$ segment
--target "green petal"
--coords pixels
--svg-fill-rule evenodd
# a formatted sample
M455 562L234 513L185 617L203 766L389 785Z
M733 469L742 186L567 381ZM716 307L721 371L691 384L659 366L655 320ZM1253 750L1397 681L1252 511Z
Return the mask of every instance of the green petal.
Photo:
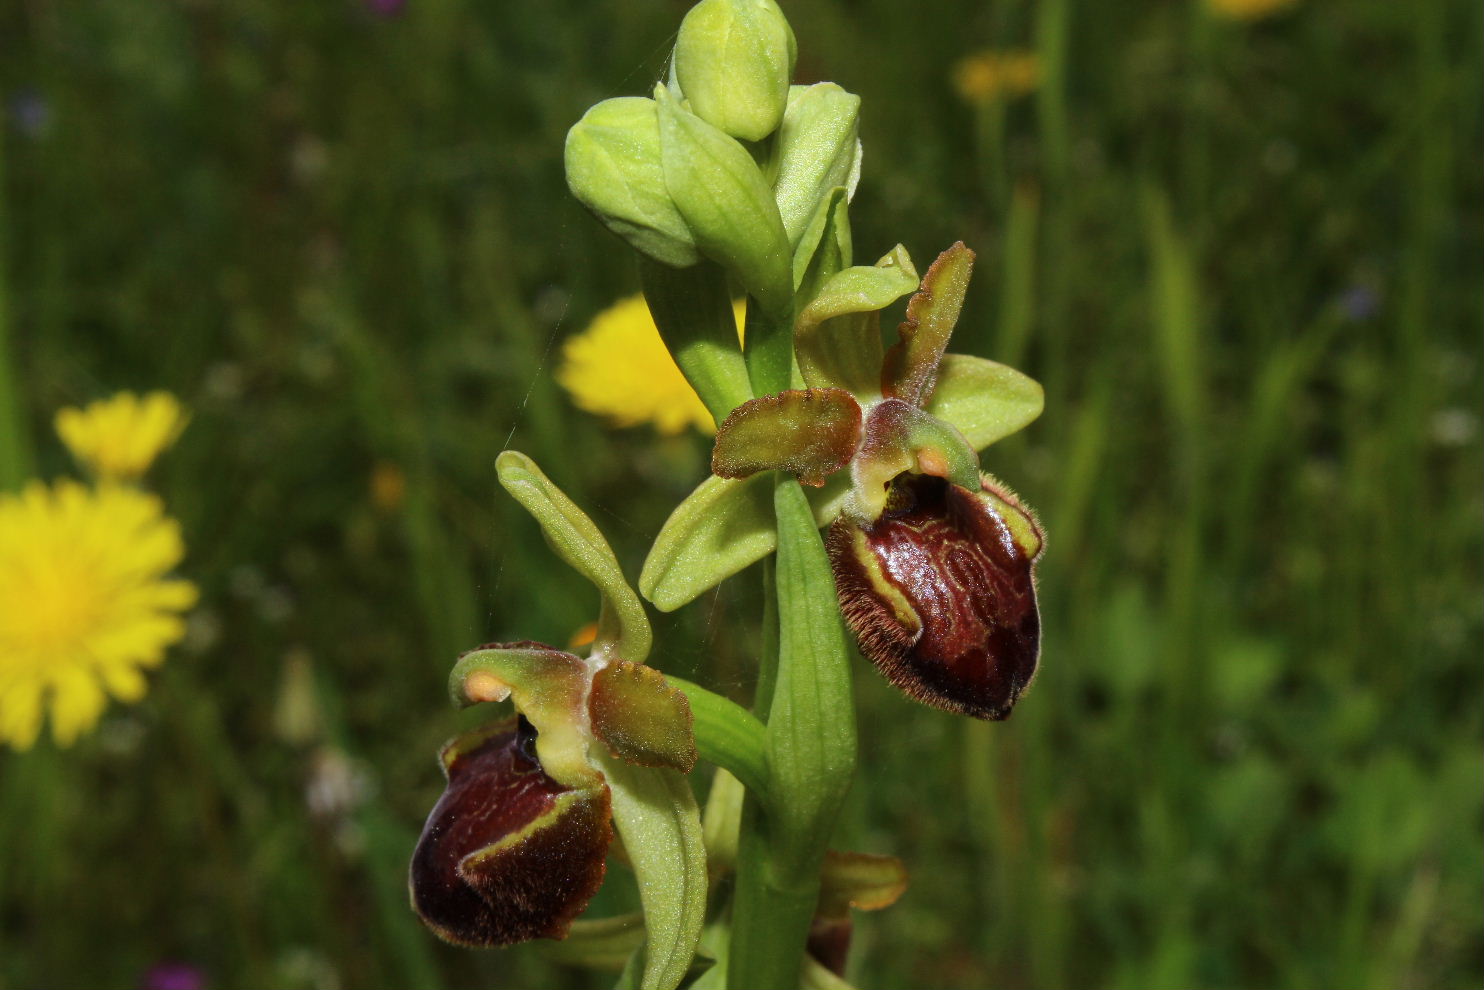
M909 301L905 321L899 326L900 341L888 351L882 370L882 389L885 394L922 406L933 392L939 364L959 315L976 255L961 242L957 242L938 257L924 276L920 291Z
M942 362L937 387L926 407L928 413L955 426L975 449L979 450L1025 427L1039 416L1043 407L1043 390L1039 383L1013 368L985 359L967 355L947 354Z
M674 611L775 550L777 543L774 525L772 485L766 473L739 480L709 476L672 513L660 531L645 562L639 583L642 594L662 612ZM843 471L831 477L822 488L808 491L817 526L824 526L838 516L850 491L849 477Z
M856 266L842 270L829 279L800 314L795 324L795 345L802 374L809 387L834 386L844 387L865 400L879 393L882 361L878 312L918 287L919 278L905 249L899 245L874 266Z
M501 484L538 522L551 548L566 562L594 584L602 596L594 653L607 650L636 663L648 657L653 635L641 601L627 583L617 559L596 525L524 454L509 449L501 453L495 462Z
M617 660L600 670L593 678L588 707L593 732L606 743L613 754L633 764L653 767L662 766L688 773L694 766L697 756L691 708L685 694L668 684L660 672L649 666Z
M685 777L673 770L637 767L595 748L594 757L607 778L612 798L613 818L636 875L647 928L642 986L650 990L673 990L686 975L698 942L706 908L708 876L699 810Z
M848 392L833 387L808 390L790 390L752 400L737 408L719 428L712 457L712 472L721 477L742 478L766 470L781 470L797 475L802 482L818 488L827 476L847 466L860 440L861 407Z

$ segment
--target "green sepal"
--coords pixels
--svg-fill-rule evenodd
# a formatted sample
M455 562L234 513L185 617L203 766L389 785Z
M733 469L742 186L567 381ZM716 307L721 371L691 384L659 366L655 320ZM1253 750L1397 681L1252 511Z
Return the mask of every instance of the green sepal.
M644 564L639 583L641 593L662 612L671 612L690 602L719 583L773 552L777 545L770 477L764 473L738 480L709 476L675 508L660 530ZM822 488L807 491L817 526L826 526L839 515L851 491L849 474L842 472L833 475Z
M673 990L687 974L698 942L706 908L708 876L699 809L685 777L674 770L634 766L595 747L593 757L605 776L611 792L613 819L637 879L647 932L641 986L649 990Z
M968 355L946 354L941 364L936 388L925 408L927 412L957 428L976 451L1020 430L1037 418L1043 409L1044 397L1041 385L1015 369L986 359Z
M860 98L833 83L824 82L809 86L790 87L786 109L777 138L778 150L774 195L790 244L796 247L820 204L836 186L844 188L847 202L853 195L860 173L860 144L857 136Z
M809 387L838 386L846 389L865 401L880 394L882 355L879 328L879 311L918 287L919 277L906 250L900 244L873 266L857 266L841 270L826 281L816 296L801 311L795 323L795 345L802 374Z
M818 962L811 956L806 955L801 969L799 986L801 990L857 990L857 988Z
M909 880L905 866L897 857L831 850L826 853L821 876L821 889L818 914L828 917L846 917L851 909L869 911L880 910L896 902L907 888Z
M665 677L655 668L622 660L615 660L594 674L588 700L588 709L593 732L606 744L613 755L639 766L668 767L688 774L697 760L696 742L692 729L693 717L687 696L666 682Z
M853 256L853 243L848 211L848 192L845 186L835 186L822 198L794 249L792 268L794 288L798 299L813 299L828 279L841 270L849 266Z
M848 465L860 439L862 409L850 393L836 387L805 390L791 390L754 399L737 408L718 429L711 464L714 475L739 479L764 470L781 470L796 475L803 483L819 488L829 475Z
M576 656L535 643L517 643L473 650L461 656L449 674L449 691L456 704L468 705L484 701L502 701L508 696L537 731L536 749L543 769L553 780L570 787L590 787L601 782L588 758L588 736L583 702L588 683L588 666ZM460 737L443 750L444 766L483 739Z
M682 372L718 424L724 421L734 408L753 397L737 334L735 313L724 271L713 262L705 261L688 268L675 268L640 256L639 268L645 299L663 341Z
M962 242L957 242L939 256L924 275L920 289L909 302L905 319L899 328L900 341L887 352L881 373L881 393L921 406L926 404L934 389L939 365L961 310L975 256Z
M725 267L776 319L791 315L792 293L789 245L772 191L753 157L733 138L680 106L664 87L656 87L662 162L669 196L685 220L701 253Z
M718 767L714 775L702 817L703 832L710 868L714 878L733 869L737 858L742 810L748 789L739 778L724 768Z
M636 97L619 97L594 105L567 133L564 156L567 181L572 194L604 224L642 254L674 267L694 265L701 258L690 229L670 198L662 165L658 111L653 100Z
M596 656L611 653L636 663L646 660L652 643L652 631L641 601L628 584L615 555L595 524L543 473L529 456L508 449L495 459L500 484L538 521L547 542L558 556L594 584L602 597L593 652Z
M541 940L535 943L541 955L548 960L559 964L597 969L622 970L631 955L643 944L645 936L643 912L632 912L608 918L576 920L572 923L565 938L561 941Z
M679 30L672 63L675 77L693 113L732 137L758 142L776 130L784 116L796 54L796 41L786 18L773 0L701 0L685 15Z

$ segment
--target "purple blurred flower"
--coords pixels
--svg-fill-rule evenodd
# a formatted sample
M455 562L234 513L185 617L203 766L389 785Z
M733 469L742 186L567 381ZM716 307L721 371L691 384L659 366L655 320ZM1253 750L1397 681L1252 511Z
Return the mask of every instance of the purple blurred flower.
M368 11L378 16L388 18L400 15L406 6L406 0L363 0L364 5Z
M40 91L30 87L25 87L12 93L7 101L9 113L19 131L28 137L37 137L44 131L50 119L50 108Z
M1379 293L1372 287L1364 284L1355 284L1344 291L1339 298L1340 309L1349 319L1357 322L1367 320L1374 316L1379 309L1380 301Z
M141 990L204 990L206 982L204 973L198 968L188 963L178 962L161 962L152 967L144 974L139 985Z

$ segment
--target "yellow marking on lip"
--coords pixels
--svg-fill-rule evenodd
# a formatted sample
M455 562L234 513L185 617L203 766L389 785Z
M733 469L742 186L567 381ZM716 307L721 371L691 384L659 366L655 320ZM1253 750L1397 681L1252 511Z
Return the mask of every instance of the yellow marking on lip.
M922 630L921 621L914 607L900 589L890 581L881 566L879 559L867 542L866 532L858 527L852 527L853 549L857 560L861 563L871 587L878 597L888 603L898 620L909 633L915 636Z

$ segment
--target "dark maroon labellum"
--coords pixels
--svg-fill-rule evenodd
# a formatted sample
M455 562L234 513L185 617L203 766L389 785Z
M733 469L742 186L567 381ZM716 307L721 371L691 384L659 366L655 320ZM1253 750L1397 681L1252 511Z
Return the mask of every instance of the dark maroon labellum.
M1036 522L1009 493L988 485L978 494L928 475L900 474L893 482L888 504L879 519L867 526L841 517L830 529L828 546L844 618L859 640L862 651L892 683L920 701L945 710L992 720L1005 719L1037 670L1040 630L1032 568L1041 540Z
M535 731L522 716L454 739L443 752L448 786L430 814L411 861L410 884L413 906L437 935L456 944L488 947L506 945L539 937L562 938L604 879L606 852L612 838L610 797L607 786L585 789L566 788L546 775L536 758Z

